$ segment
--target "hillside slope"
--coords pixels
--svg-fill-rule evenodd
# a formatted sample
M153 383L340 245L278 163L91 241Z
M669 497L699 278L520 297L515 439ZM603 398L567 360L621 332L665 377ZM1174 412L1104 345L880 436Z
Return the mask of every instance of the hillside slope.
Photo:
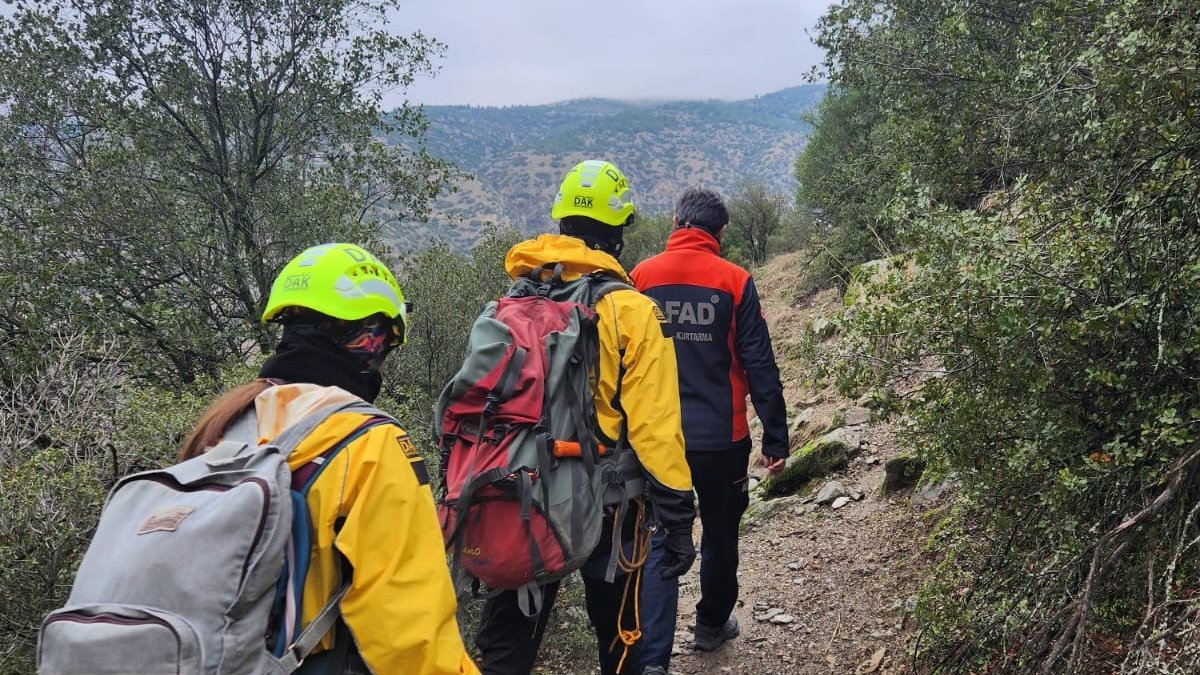
M742 179L759 179L778 191L790 193L794 189L793 164L807 137L808 126L801 116L824 95L824 85L805 85L742 101L625 102L595 99L570 101L551 105L506 107L430 106L423 109L430 123L426 141L431 154L449 160L475 175L438 200L435 217L427 223L403 223L386 229L386 236L403 248L418 247L432 238L443 238L458 246L467 247L488 224L510 225L525 233L545 230L549 224L548 211L561 176L571 164L595 156L614 160L630 178L639 207L646 214L668 214L675 194L686 185L702 183L728 192Z

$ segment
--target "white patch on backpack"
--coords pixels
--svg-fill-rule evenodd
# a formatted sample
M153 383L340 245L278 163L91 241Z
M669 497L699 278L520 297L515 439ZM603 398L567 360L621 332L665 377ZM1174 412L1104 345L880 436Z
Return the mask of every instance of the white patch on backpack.
M187 505L175 505L155 510L141 525L137 531L138 536L158 531L169 532L174 532L185 518L197 509L196 507Z

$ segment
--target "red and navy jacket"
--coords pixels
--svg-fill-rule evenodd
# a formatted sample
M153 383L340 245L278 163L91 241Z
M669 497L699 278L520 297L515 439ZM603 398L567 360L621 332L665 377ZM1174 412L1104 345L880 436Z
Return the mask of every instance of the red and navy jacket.
M763 425L763 453L774 458L788 457L787 421L781 383L768 332L752 277L746 270L720 257L720 245L716 238L703 229L691 227L674 230L664 252L639 264L630 274L637 288L655 300L666 316L667 327L674 339L678 366L684 437L688 451L713 451L750 448L746 398L748 393Z

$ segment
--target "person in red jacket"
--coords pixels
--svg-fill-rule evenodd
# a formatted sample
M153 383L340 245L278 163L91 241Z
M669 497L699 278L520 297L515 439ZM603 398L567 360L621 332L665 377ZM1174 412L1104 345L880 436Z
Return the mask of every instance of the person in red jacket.
M748 394L763 425L762 449L770 474L781 470L788 455L786 410L779 373L753 279L746 270L720 257L720 244L728 222L728 212L720 196L712 190L690 187L678 197L670 236L664 252L639 264L630 274L637 288L655 300L665 314L676 348L686 454L698 495L703 534L700 572L701 598L696 607L695 648L711 652L738 633L737 619L731 614L737 600L738 526L748 503L748 461L751 448L746 401ZM678 581L651 573L658 555L651 553L643 594L643 662L647 673L666 673L672 646L678 599Z

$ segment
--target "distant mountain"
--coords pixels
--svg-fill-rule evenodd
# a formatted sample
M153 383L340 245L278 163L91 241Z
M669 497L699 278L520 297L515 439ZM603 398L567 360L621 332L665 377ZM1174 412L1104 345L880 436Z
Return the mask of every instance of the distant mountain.
M562 174L574 163L592 157L612 160L629 176L640 212L651 214L669 214L674 196L685 186L698 183L728 192L742 178L760 179L781 192L794 190L793 164L809 132L801 114L814 106L824 94L824 85L805 85L741 101L630 102L601 99L574 100L550 105L501 107L427 106L424 110L430 124L426 139L430 153L473 173L476 178L458 183L457 191L438 199L436 216L428 223L403 223L388 233L388 238L407 248L440 236L461 247L469 246L488 223L510 224L525 233L547 231L552 225L548 212Z

